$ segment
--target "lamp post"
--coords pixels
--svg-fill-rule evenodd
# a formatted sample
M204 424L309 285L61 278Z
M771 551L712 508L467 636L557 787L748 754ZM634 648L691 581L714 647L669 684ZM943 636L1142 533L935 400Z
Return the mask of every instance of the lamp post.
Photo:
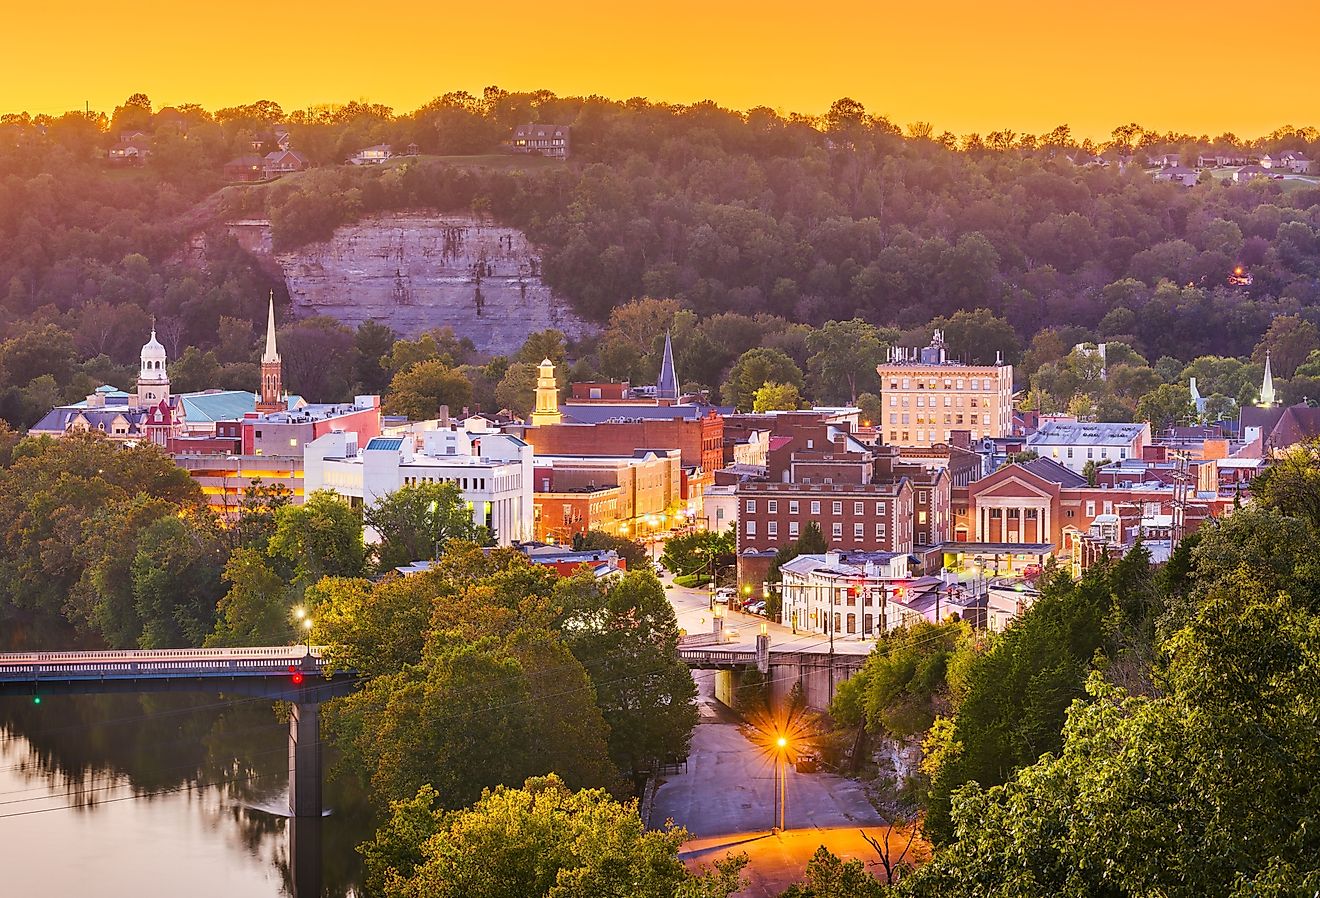
M294 615L299 623L298 625L304 630L306 638L306 645L309 656L310 654L310 639L313 622L306 609L302 606L298 606L294 608Z
M775 797L774 801L775 819L774 831L781 832L786 829L785 823L786 815L786 769L785 762L789 743L785 736L781 735L776 738L774 745L775 769Z

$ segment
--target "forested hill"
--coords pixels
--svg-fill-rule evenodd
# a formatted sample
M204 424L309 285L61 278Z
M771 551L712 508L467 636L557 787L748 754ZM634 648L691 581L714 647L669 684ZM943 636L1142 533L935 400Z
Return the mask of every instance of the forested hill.
M544 278L588 316L604 322L614 308L638 296L669 297L705 316L727 311L813 324L856 318L909 330L961 309L986 309L1007 319L1024 345L1044 329L1057 328L1066 342L1092 338L1127 342L1150 359L1249 355L1276 314L1320 319L1320 188L1315 177L1264 178L1238 184L1223 170L1188 188L1154 180L1147 156L1174 151L1186 165L1208 148L1320 156L1320 134L1288 128L1252 142L1117 128L1111 143L1078 145L1064 126L1046 135L936 135L922 122L901 128L845 99L823 117L784 116L763 108L738 113L702 103L686 107L491 91L479 98L451 93L410 114L363 104L286 113L270 101L212 112L189 106L157 110L139 94L107 116L72 113L58 118L6 115L0 127L0 340L35 322L71 333L71 362L106 356L103 366L130 363L153 315L174 355L187 346L221 349L227 333L221 319L256 320L267 288L280 289L230 242L212 239L206 265L187 264L182 252L199 208L218 210L217 218L259 214L271 217L278 246L296 246L372 211L425 208L483 214L524 230L544 248ZM266 185L226 186L225 162L273 145L278 125L316 168ZM572 123L573 158L567 163L496 156L516 122ZM418 154L368 168L343 165L348 154L375 143L417 144ZM116 166L108 150L138 132L152 149L144 166ZM1240 265L1252 283L1229 285L1228 276Z

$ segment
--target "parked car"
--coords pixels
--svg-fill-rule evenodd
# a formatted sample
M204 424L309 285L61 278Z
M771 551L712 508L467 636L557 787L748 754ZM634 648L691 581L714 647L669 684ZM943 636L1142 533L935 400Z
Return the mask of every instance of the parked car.
M815 753L809 752L805 752L798 755L794 762L794 768L796 772L803 773L812 773L817 772L819 765L819 758Z
M754 614L763 615L765 612L766 603L762 600L758 600L746 606L747 611Z
M722 603L727 603L736 596L736 590L731 587L723 587L716 590L715 595L715 601Z

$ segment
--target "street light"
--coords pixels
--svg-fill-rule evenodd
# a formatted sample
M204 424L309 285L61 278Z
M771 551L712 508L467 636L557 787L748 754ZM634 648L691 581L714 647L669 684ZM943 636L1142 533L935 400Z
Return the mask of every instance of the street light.
M785 735L779 735L775 741L775 829L781 833L786 829L785 822L786 813L785 809L786 799L786 759L789 743Z
M302 625L306 633L306 644L309 655L310 654L311 640L311 633L313 626L313 621L309 616L303 620Z

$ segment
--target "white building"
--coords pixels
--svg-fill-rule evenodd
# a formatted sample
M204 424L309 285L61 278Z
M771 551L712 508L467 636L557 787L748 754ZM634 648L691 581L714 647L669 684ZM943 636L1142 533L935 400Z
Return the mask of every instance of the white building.
M519 438L500 433L471 434L455 429L425 431L418 436L373 437L360 449L356 433L337 431L306 443L304 457L304 485L307 495L318 489L329 489L349 499L354 505L371 505L404 486L430 482L448 482L457 486L477 525L490 527L499 546L529 540L533 534L533 449ZM365 535L368 542L375 542L376 535L369 530Z
M706 487L703 497L702 517L707 531L720 533L732 526L736 529L738 516L738 499L736 494L737 484L717 484Z
M1152 441L1149 423L1077 422L1053 422L1044 423L1038 431L1027 438L1026 447L1044 458L1048 458L1080 474L1089 460L1096 464L1142 458L1144 448Z
M1005 608L1002 601L988 601L986 588L933 576L914 576L909 566L915 559L904 553L830 551L826 554L800 555L782 566L783 622L798 631L830 634L832 626L834 639L866 639L923 621L938 622L955 615L979 628L1002 629L1006 621L1021 611L1019 604Z

